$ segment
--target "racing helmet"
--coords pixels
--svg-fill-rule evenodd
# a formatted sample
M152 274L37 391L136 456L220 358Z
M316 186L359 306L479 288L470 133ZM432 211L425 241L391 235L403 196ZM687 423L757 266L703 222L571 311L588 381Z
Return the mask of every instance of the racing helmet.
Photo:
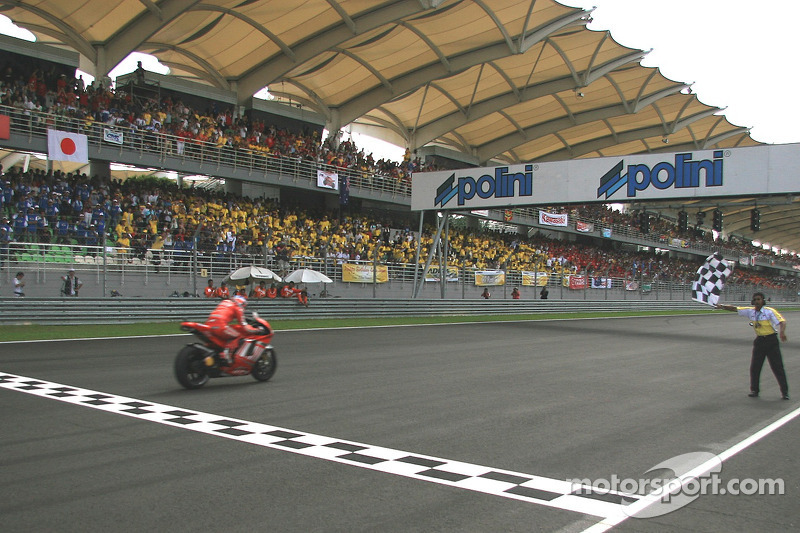
M234 303L235 303L239 306L244 309L247 305L247 298L241 295L234 295L232 299Z

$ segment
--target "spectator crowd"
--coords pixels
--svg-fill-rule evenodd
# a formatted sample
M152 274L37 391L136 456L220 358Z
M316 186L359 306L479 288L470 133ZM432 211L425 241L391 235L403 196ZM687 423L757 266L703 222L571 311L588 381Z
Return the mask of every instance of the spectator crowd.
M4 172L0 166L0 252L7 256L11 242L70 244L89 247L112 244L132 256L159 262L162 252L172 250L270 255L286 267L292 256L315 257L338 263L377 258L384 263L414 263L418 242L409 216L362 213L341 217L338 212L317 210L194 187L180 188L173 182L151 178L118 180L13 167ZM97 123L139 132L167 133L186 139L210 142L220 146L300 159L371 173L379 172L409 187L412 172L432 169L407 151L402 162L376 160L350 141L320 140L318 132L289 132L213 104L201 112L167 95L162 101L133 99L131 93L85 82L52 68L26 69L9 61L0 75L0 105L11 106L23 114L41 111L82 121L88 128ZM449 262L470 268L562 272L596 272L615 277L649 277L667 280L690 279L697 263L648 252L629 252L586 243L476 229L458 228L451 230ZM571 216L609 226L638 227L640 219L636 213L623 213L602 205L564 207ZM681 238L688 242L713 241L712 233L680 232L673 221L656 217L649 230L664 239ZM736 276L742 281L764 284L795 282L782 277L747 269L737 269ZM743 254L771 254L748 243L735 243ZM427 227L420 238L423 252L429 250L433 231ZM778 259L797 261L793 256Z

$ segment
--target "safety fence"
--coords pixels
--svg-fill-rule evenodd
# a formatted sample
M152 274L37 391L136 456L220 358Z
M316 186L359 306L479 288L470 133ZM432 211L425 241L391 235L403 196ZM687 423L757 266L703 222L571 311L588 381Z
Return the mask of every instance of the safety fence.
M511 298L510 292L515 286L524 292L524 299L538 299L541 288L546 287L551 299L592 300L687 300L691 298L692 279L658 279L640 272L626 277L615 277L603 272L559 271L482 270L471 267L448 265L446 283L442 286L438 264L422 278L422 264L326 259L294 255L284 266L273 255L206 252L191 250L143 250L136 252L128 248L22 243L12 243L8 248L0 247L0 286L9 284L17 272L24 272L28 296L57 296L61 277L71 268L85 284L82 295L94 297L112 296L112 290L130 297L152 297L167 296L175 292L192 296L201 294L210 278L217 284L227 275L239 268L250 265L265 267L281 275L302 268L313 269L331 278L332 284L310 286L314 297L330 294L342 297L377 298L411 297L415 294L425 299L476 298L478 290L488 286L495 299ZM733 298L746 299L753 291L765 291L778 301L795 301L798 293L792 284L767 286L729 283L725 291ZM47 293L33 288L49 285Z
M664 301L649 302L639 301L615 301L593 302L569 300L501 300L491 301L384 299L359 299L337 298L316 300L308 307L300 306L293 300L252 300L247 310L253 310L269 320L413 317L536 315L556 316L560 314L605 311L668 311L691 310L700 313L708 311L709 307L694 302ZM22 298L0 298L0 311L6 325L19 324L54 325L113 324L152 322L173 322L177 324L182 321L204 321L218 302L201 299L169 298L148 299L140 298Z
M164 168L185 171L193 164L205 173L218 177L257 180L272 184L317 189L318 171L335 172L341 180L347 179L351 195L386 200L410 206L411 181L371 170L360 170L337 167L306 159L268 154L251 149L217 145L213 143L130 127L125 128L100 122L89 122L71 117L0 105L0 113L11 117L10 129L17 139L22 139L29 146L20 150L30 150L35 140L44 148L48 128L87 134L90 149L89 157L113 158L118 162L141 166L146 159ZM532 207L513 208L512 223L630 241L649 246L673 249L682 252L707 255L713 252L720 252L727 258L769 268L779 268L794 272L793 264L762 253L744 252L738 248L700 240L675 239L656 232L645 234L627 224L609 224L596 220L571 215L567 227L554 228L539 225L539 208ZM493 211L492 220L506 220L503 211Z

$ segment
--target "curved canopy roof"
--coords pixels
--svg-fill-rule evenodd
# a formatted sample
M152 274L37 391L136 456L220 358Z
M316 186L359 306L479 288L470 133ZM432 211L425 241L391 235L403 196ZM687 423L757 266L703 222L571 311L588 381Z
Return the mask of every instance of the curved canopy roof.
M414 148L437 144L461 152L475 164L508 163L756 145L747 128L730 123L719 108L703 104L686 84L668 79L656 69L639 64L647 52L622 46L607 33L586 29L592 13L546 0L119 0L0 0L0 12L35 34L39 42L67 48L81 53L82 68L101 78L133 51L155 55L174 75L235 93L242 104L266 86L273 96L298 102L324 116L329 130L353 123L381 128L385 139Z
M755 144L746 129L729 123L717 108L702 104L685 84L666 79L655 69L638 64L646 52L618 45L608 33L585 29L591 13L549 0L373 0L205 0L118 0L0 0L3 13L43 41L79 51L100 77L108 73L132 51L153 54L176 75L235 92L242 103L266 86L276 96L299 102L323 115L332 130L355 121L385 127L412 149L435 142L468 154L478 163L547 160L664 150L663 139L669 139L670 149L745 146Z

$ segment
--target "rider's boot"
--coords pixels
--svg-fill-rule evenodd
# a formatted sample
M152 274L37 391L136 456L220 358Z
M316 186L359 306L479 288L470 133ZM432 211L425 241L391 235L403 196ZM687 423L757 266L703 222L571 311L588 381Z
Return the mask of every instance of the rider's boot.
M231 364L232 363L231 350L230 348L226 346L226 348L219 354L221 364L226 365L226 366Z

